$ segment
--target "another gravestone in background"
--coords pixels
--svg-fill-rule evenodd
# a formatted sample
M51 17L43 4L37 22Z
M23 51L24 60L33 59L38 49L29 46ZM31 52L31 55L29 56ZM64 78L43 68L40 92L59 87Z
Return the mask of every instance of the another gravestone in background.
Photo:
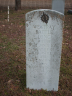
M52 0L52 10L55 10L60 12L64 14L64 12L65 0Z
M26 87L32 89L41 89L41 88L46 90L47 88L47 91L53 91L51 90L58 91L59 76L60 66L61 55L62 43L62 39L63 23L64 15L60 13L50 10L46 9L41 9L39 10L35 10L27 13L26 16Z

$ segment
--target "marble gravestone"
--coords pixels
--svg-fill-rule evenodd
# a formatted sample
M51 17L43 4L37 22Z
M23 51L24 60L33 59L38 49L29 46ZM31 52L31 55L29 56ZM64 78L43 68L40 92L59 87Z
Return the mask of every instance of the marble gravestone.
M60 65L61 55L62 43L62 39L63 25L64 15L62 13L56 12L52 10L44 9L38 9L40 10L36 10L26 13L25 17L26 19L26 88L33 89L38 89L36 90L43 89L49 91L58 91L59 77Z
M65 0L52 0L52 10L55 10L60 12L64 14L64 12Z

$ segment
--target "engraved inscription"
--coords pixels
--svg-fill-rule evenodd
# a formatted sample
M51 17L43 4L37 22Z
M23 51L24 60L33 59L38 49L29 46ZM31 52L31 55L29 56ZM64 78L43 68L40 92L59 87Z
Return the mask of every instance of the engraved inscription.
M44 25L45 26L35 25L34 24L34 29L35 27L39 30L36 30L36 34L39 34L40 33L44 35L45 34L40 32L44 32L48 34L52 34L52 33L48 28L48 26Z

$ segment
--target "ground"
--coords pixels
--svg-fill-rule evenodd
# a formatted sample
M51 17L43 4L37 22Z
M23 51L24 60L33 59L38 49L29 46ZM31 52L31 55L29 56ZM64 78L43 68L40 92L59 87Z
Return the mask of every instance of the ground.
M65 12L65 19L64 24L63 37L62 50L61 61L60 74L59 85L58 92L50 92L42 89L38 91L36 90L31 90L26 88L26 54L25 50L26 46L25 42L25 14L34 9L24 9L26 10L13 11L15 10L10 10L10 20L8 23L7 18L7 10L0 10L0 96L72 96L72 15L67 13L67 9Z

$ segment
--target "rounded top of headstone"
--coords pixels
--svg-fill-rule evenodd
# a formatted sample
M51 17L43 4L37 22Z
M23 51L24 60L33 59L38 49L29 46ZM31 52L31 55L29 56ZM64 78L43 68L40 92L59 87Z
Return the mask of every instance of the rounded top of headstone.
M34 17L35 20L40 17L43 22L48 23L49 17L51 17L53 19L58 18L62 20L64 20L64 14L60 12L54 10L46 9L37 9L39 10L34 10L27 13L26 12L26 16L25 14L26 21L31 21L34 16L35 18Z
M64 14L58 11L49 9L36 9L38 10L34 10L27 13L25 14L29 14L35 12L40 11L44 12L45 11L54 13L59 14L63 16L64 16Z

